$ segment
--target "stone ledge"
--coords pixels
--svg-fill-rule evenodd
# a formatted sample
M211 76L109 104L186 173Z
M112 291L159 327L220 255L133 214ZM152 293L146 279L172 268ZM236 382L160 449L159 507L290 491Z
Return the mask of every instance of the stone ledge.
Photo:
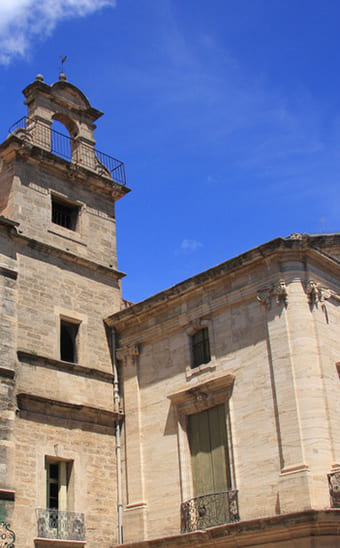
M182 534L149 540L133 542L124 544L124 548L174 548L190 546L205 548L216 546L222 546L228 548L255 546L258 548L273 545L278 546L281 542L284 547L292 545L297 548L306 548L306 546L319 546L318 538L320 538L320 546L328 545L333 548L340 546L340 509L332 509L328 510L312 510L250 520L214 527L204 531L200 530L193 533ZM308 540L312 541L307 544Z
M113 382L113 375L109 373L70 362L59 360L45 356L35 354L35 353L21 349L18 349L17 355L20 362L23 362L28 364L57 370L76 375L98 380L112 384ZM1 367L0 369L0 376L1 374Z
M10 379L14 379L15 373L16 372L12 369L6 367L0 366L0 377L2 377Z
M25 417L28 414L39 415L44 416L46 420L51 417L82 423L86 423L98 426L108 427L113 429L116 421L123 416L119 413L89 406L54 400L31 394L23 393L17 394L17 401L20 415Z
M0 500L13 501L15 500L15 490L12 489L0 488Z
M16 280L18 275L18 272L4 265L0 265L0 274L5 277L7 277L11 279Z
M46 547L51 548L56 548L60 547L65 548L77 548L86 546L86 541L69 540L53 539L49 539L37 537L34 541L35 548L42 548Z
M92 270L97 270L114 275L117 280L119 280L127 275L126 274L112 267L91 260L84 257L81 257L77 254L38 240L22 233L20 230L16 230L15 236L26 241L29 246L34 249L41 249L57 256L65 258L65 259L83 266Z

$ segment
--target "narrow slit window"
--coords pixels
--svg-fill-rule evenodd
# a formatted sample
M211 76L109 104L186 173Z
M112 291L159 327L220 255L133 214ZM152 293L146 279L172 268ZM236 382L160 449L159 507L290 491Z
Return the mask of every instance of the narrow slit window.
M61 320L60 327L60 360L73 363L77 363L78 357L78 340L79 324L64 320Z

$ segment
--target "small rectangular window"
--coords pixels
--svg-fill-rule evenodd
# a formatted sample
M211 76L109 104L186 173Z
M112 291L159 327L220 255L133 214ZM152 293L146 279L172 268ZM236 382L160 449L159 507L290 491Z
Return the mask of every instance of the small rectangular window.
M191 337L192 359L192 368L197 367L202 364L208 363L211 359L208 328L206 327L195 332Z
M77 227L77 223L79 214L79 207L73 205L54 196L52 196L52 222L67 229L75 231Z
M77 363L78 359L78 341L79 323L77 323L61 319L60 324L60 360L73 363Z
M62 461L50 461L46 459L46 474L47 480L46 491L47 499L46 501L48 509L63 510L67 510L68 504L68 490L71 472L72 470L72 462Z

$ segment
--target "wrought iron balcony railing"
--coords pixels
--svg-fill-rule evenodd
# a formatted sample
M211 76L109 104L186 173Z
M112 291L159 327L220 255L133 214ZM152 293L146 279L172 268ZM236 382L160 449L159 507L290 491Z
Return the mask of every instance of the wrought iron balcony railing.
M55 509L36 509L38 536L40 538L66 540L70 540L85 541L85 519L84 514L64 511L59 511Z
M114 182L122 185L126 185L126 176L124 163L104 153L99 151L90 145L82 141L72 138L52 129L39 120L23 117L9 128L9 132L14 134L24 141L32 144L44 149L73 163L94 171L99 174L112 178Z
M181 504L181 532L186 533L234 522L239 521L238 503L237 490L229 490L221 492L209 494L193 498Z
M9 528L9 524L3 521L0 521L0 548L15 548L15 533L10 529Z

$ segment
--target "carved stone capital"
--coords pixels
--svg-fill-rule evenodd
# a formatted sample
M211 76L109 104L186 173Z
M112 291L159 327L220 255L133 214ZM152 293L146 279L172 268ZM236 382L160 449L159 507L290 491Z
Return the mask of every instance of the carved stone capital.
M332 291L329 289L320 287L319 290L319 294L320 302L323 302L331 298L333 295Z
M257 300L268 309L271 307L272 289L272 287L266 287L268 288L264 288L257 291Z
M306 292L308 296L310 305L311 307L316 306L320 303L323 303L331 298L340 299L340 297L334 293L334 292L327 288L322 287L320 284L311 279L307 282L306 287Z
M274 285L273 288L273 295L275 296L276 302L277 304L281 304L287 307L288 303L288 293L286 285L284 280L281 279L278 284Z
M311 279L307 282L306 287L306 292L308 296L310 305L312 306L317 305L320 300L320 284Z
M276 304L285 306L286 309L288 302L288 292L286 284L284 280L280 279L278 282L272 285L265 288L259 289L257 292L257 300L262 304L268 309L270 309L272 305L272 300L275 299Z
M129 358L133 360L135 360L138 355L139 357L139 346L137 345L127 345L116 349L116 356L118 360L124 362L122 363L126 363Z

